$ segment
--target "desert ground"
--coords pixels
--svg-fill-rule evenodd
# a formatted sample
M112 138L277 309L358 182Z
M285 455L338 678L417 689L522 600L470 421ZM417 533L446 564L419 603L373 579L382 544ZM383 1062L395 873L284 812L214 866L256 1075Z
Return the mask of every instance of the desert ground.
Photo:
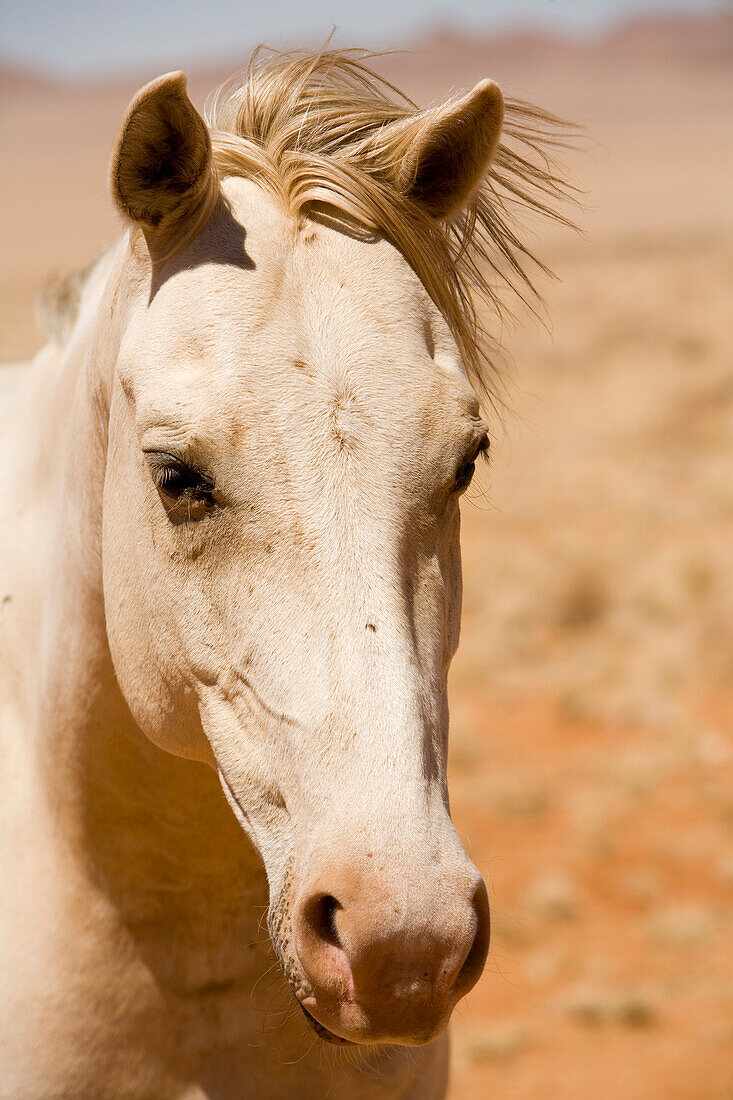
M529 34L482 42L442 32L379 64L422 103L489 74L510 94L533 100L585 126L582 148L563 155L569 175L584 192L578 232L536 225L534 246L559 277L540 280L546 303L544 323L526 312L503 330L509 359L501 414L493 414L494 458L463 507L465 586L463 641L452 674L452 807L459 831L491 887L494 941L486 974L454 1017L452 1097L503 1100L724 1100L733 1096L733 207L729 182L733 173L733 15L639 21L595 42L580 44ZM119 230L106 193L105 166L126 101L151 72L102 86L64 85L6 69L1 83L3 168L0 183L0 360L18 360L39 346L33 303L49 275L86 264ZM195 97L246 59L214 73L191 73Z

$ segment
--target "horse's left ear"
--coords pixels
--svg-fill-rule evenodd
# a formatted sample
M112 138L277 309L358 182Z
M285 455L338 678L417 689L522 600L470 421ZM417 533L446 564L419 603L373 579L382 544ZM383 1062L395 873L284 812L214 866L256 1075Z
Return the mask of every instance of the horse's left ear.
M212 150L207 126L187 96L185 73L178 71L161 76L141 89L130 104L119 134L111 165L111 186L114 200L122 213L141 227L150 246L168 246L176 233L185 233L185 223L195 217L215 194L216 182L212 164Z
M487 79L479 82L470 93L457 100L426 111L416 119L417 127L399 172L397 182L401 191L422 204L437 218L451 217L465 207L486 176L500 139L504 110L502 91L493 81Z

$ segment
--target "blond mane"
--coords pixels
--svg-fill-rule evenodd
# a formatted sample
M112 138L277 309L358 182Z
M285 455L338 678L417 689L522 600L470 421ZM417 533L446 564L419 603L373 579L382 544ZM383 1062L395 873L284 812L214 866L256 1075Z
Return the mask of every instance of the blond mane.
M356 50L282 53L260 49L253 54L248 69L224 82L208 99L205 114L212 141L215 177L238 176L251 178L281 200L295 216L324 218L354 233L385 236L403 253L450 327L477 393L492 402L498 397L500 341L488 324L512 317L519 301L536 312L543 302L532 280L535 271L552 274L520 238L522 223L537 213L571 227L572 223L562 210L577 202L577 189L565 178L552 156L553 150L570 146L577 133L564 121L532 105L514 100L506 101L502 139L489 174L466 208L449 221L440 221L397 186L397 174L409 147L419 107L365 64L378 55ZM91 264L85 272L58 280L46 288L40 304L40 322L48 337L64 342L74 324ZM191 239L210 217L219 189L214 185L177 247Z
M565 122L527 103L507 101L502 141L488 178L464 211L448 222L439 221L396 187L397 174L409 147L412 121L419 112L416 105L364 63L374 56L361 51L274 53L255 52L247 71L229 79L208 98L205 117L211 132L215 166L220 177L235 175L252 178L285 203L294 215L322 216L342 222L351 231L383 235L397 247L414 270L451 329L474 385L487 397L495 396L498 341L486 326L486 314L505 317L519 300L535 309L541 302L531 274L538 269L550 273L519 238L519 215L541 214L570 225L560 208L574 199L574 190L549 155L554 148L567 145L571 132Z

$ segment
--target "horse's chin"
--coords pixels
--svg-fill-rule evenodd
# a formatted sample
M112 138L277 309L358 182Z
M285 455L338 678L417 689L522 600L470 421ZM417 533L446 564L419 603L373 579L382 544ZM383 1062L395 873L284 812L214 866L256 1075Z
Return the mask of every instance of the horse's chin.
M323 1040L334 1045L343 1046L354 1046L359 1045L352 1041L337 1035L328 1029L313 1017L299 1000L298 1003L312 1030Z

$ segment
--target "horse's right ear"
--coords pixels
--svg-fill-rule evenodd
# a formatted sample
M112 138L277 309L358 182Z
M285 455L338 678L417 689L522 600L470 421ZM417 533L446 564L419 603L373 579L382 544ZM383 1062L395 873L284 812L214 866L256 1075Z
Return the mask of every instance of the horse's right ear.
M504 113L504 101L500 88L492 80L482 80L469 93L458 99L418 114L409 125L413 132L411 143L402 160L397 179L399 189L406 195L418 202L431 214L439 219L451 217L466 207L472 196L484 181L499 144Z
M208 129L186 94L186 75L180 71L161 76L141 89L130 104L119 134L111 165L111 188L116 205L125 216L138 224L145 235L152 253L156 247L168 251L175 235L186 232L185 223L213 203L216 192L216 179L212 164L212 152Z

